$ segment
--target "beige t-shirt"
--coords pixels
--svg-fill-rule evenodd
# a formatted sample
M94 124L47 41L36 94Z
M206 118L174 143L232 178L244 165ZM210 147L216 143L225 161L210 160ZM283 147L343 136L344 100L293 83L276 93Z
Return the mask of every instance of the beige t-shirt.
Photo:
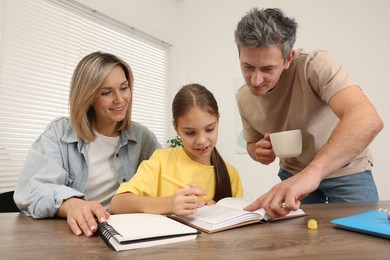
M325 51L320 50L309 52L299 49L296 54L288 70L284 71L278 83L273 90L261 96L254 96L247 85L242 86L235 94L243 125L243 134L246 142L255 142L261 139L264 134L286 130L301 129L303 141L302 154L295 158L288 158L280 160L280 167L294 174L302 170L311 161L322 146L326 143L339 120L328 105L329 100L338 92L350 86L357 85L349 76L340 63L332 57ZM370 169L371 156L367 148L352 161L329 176L330 178L352 174Z

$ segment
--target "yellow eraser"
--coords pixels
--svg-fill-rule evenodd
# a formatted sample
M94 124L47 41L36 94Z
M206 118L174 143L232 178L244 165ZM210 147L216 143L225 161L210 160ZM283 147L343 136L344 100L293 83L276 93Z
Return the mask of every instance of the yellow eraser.
M313 219L310 219L308 222L308 228L314 230L318 229L317 228L317 221Z

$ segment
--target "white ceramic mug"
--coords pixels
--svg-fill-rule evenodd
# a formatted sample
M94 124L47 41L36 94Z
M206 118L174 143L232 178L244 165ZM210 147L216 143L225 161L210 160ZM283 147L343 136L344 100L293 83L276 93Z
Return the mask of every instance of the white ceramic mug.
M283 158L287 158L296 157L300 155L302 151L302 136L300 128L295 130L293 130L271 133L270 136L271 144L275 155L281 159Z

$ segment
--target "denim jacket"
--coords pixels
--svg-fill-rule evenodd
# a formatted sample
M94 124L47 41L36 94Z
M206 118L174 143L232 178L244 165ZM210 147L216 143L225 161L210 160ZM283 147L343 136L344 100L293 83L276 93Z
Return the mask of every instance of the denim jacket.
M31 146L15 189L14 198L17 205L22 212L35 218L40 218L53 217L60 207L64 200L73 197L84 198L84 191L88 177L88 168L86 144L77 135L70 125L70 120L65 117L60 117L51 122L44 131ZM140 163L151 156L155 149L161 147L154 134L146 127L133 121L129 132L125 131L121 132L115 155L114 162L118 175L117 178L119 184L128 181L135 173Z

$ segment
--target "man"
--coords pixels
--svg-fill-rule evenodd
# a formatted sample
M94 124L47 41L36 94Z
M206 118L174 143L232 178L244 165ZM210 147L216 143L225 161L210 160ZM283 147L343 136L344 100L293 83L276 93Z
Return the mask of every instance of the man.
M243 124L245 138L249 155L255 160L267 165L276 159L270 140L269 133L287 130L302 129L303 151L298 157L281 159L279 177L283 180L245 209L252 210L263 207L271 217L286 215L289 211L298 209L301 203L310 203L352 201L378 201L377 190L371 172L372 161L368 145L383 128L383 123L376 110L357 84L349 76L342 66L325 51L307 52L303 50L292 50L296 37L297 24L294 19L288 17L279 9L253 9L240 20L235 31L235 41L238 47L241 70L246 84L237 91L236 98Z

